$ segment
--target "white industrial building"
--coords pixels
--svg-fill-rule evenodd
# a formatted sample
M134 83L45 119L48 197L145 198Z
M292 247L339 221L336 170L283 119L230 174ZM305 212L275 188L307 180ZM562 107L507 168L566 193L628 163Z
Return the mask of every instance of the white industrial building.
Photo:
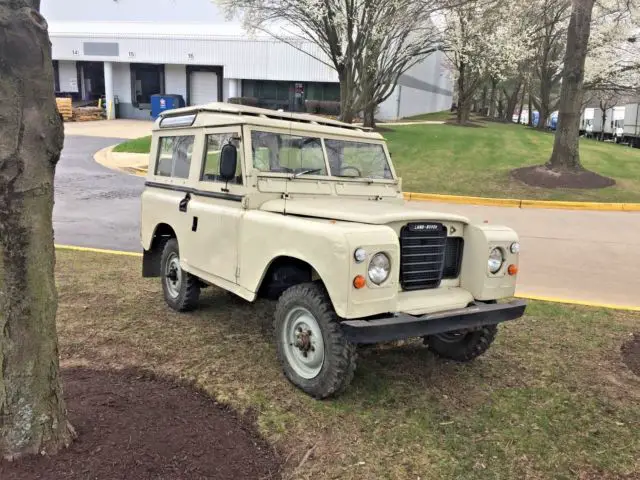
M305 100L339 100L339 86L336 72L306 53L321 54L315 45L300 42L296 48L265 34L247 34L239 23L229 21L212 0L42 0L42 12L48 20L53 52L56 91L82 102L106 97L108 105L118 104L117 112L119 117L150 119L150 96L154 94L177 94L183 97L188 106L243 96L258 98L262 107L299 111L305 110ZM379 107L378 118L388 120L448 109L452 99L452 80L444 64L443 53L437 52L402 76L393 94ZM108 110L113 116L116 108Z

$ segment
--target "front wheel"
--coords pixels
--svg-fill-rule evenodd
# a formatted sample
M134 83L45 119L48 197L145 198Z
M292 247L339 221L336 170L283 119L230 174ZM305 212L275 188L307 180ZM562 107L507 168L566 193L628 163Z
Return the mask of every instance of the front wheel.
M347 340L342 332L338 319L328 296L323 287L314 283L305 283L290 288L283 293L278 302L275 314L274 328L276 338L277 354L285 375L294 385L315 398L322 399L339 394L351 383L356 367L356 347Z
M456 331L424 337L424 343L437 355L444 358L460 362L468 362L485 353L493 342L497 334L497 325L488 325L477 330L469 331Z
M179 249L177 240L173 238L166 242L163 251L161 259L161 273L163 292L166 303L173 309L180 312L190 311L197 308L200 294L201 285L198 278L182 270L180 263Z

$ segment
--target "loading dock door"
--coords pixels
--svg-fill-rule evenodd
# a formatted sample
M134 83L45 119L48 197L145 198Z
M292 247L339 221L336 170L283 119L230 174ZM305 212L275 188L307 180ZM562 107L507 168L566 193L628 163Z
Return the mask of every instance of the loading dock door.
M195 71L190 73L190 105L200 105L218 101L218 77L216 73L204 71Z

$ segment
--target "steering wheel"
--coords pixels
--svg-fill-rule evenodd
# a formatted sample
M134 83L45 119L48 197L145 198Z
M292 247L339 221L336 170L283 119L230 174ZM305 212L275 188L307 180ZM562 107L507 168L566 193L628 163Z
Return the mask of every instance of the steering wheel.
M271 169L270 172L279 173L294 173L294 169L292 169L288 167L283 166L279 166Z
M362 173L357 167L353 166L343 166L345 167L341 167L340 171L341 175L343 171L348 170L354 170L356 173L357 171L357 177L362 177Z

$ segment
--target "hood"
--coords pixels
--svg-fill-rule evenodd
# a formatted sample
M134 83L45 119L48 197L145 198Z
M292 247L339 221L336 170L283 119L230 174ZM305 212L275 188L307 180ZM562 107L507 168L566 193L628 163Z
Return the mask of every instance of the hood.
M259 208L264 211L294 215L379 225L403 221L451 221L469 224L468 219L457 215L414 208L410 208L401 203L393 203L382 201L348 199L343 197L321 198L315 198L285 199L269 200Z

